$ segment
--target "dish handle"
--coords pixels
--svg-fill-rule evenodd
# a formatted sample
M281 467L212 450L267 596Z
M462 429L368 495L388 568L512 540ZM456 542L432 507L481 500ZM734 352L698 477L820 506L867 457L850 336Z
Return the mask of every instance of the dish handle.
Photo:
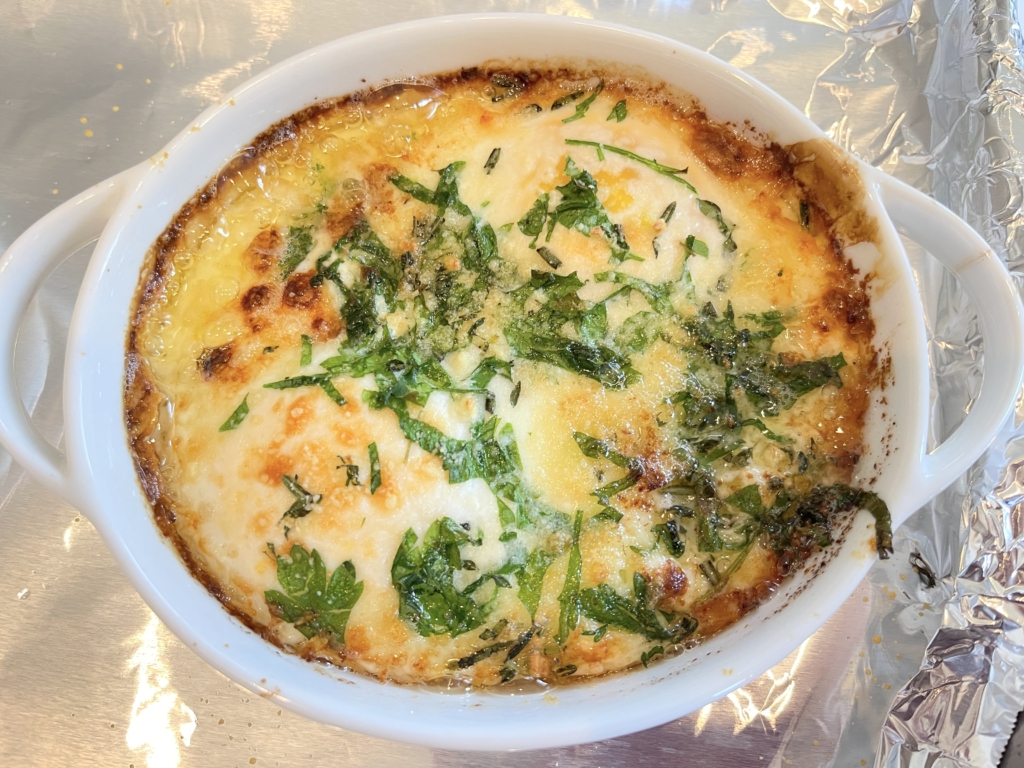
M947 487L970 467L979 453L992 442L1008 415L1012 412L1024 379L1024 308L1013 280L1003 264L980 235L960 218L930 197L880 171L874 171L883 204L900 233L922 246L961 281L978 314L984 342L983 381L981 390L969 413L955 432L931 453L923 452L920 476L925 485L920 498L932 498Z
M77 481L66 457L51 445L34 426L18 392L14 364L15 344L25 311L44 280L65 258L99 237L136 174L131 169L95 185L48 213L17 238L0 259L0 442L35 480L79 509L83 507L82 485Z

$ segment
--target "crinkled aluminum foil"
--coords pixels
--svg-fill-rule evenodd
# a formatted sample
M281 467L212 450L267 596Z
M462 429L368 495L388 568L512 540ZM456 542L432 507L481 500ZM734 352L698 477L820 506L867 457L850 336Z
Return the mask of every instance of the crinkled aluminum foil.
M951 511L955 502L961 498L961 554L955 573L945 580L953 592L944 612L942 624L928 646L922 669L900 690L886 718L876 763L879 768L923 768L927 766L996 766L1024 701L1024 598L1019 581L1024 573L1024 487L1021 482L1024 465L1024 400L1019 400L1014 418L958 489L944 495L941 505ZM924 93L932 120L931 145L932 193L981 232L1008 265L1019 284L1024 272L1022 185L1024 144L1014 141L1024 115L1024 56L1016 6L1004 0L981 0L977 2L955 2L945 8L937 26L938 42ZM955 281L943 278L937 313L944 325L941 334L959 348L960 362L950 361L940 348L933 348L933 365L942 376L947 364L964 367L972 384L978 380L976 359L983 349L975 319ZM963 351L972 352L972 361L964 366Z
M1023 404L1018 417L976 469L898 530L894 557L877 565L839 612L787 659L752 682L690 716L640 734L568 749L516 754L466 755L365 737L306 721L243 691L209 668L162 626L121 575L86 519L26 478L0 449L0 765L161 766L342 764L370 768L491 765L511 768L684 765L705 768L869 765L892 767L994 765L1021 702L1022 618L1015 590L1022 530L1018 468L1024 460ZM0 5L0 249L58 202L155 152L203 108L248 77L303 49L353 32L424 16L491 10L566 14L627 24L682 40L744 69L791 101L849 151L943 201L975 226L1020 277L1024 268L1019 209L1022 204L1020 33L1004 0L594 0L169 0L10 0ZM979 388L981 342L971 310L958 286L925 253L907 243L926 306L932 343L934 443L953 432ZM58 444L62 431L60 376L70 312L88 252L68 261L47 281L24 321L17 354L21 391L47 438ZM940 580L927 588L909 565L917 550Z

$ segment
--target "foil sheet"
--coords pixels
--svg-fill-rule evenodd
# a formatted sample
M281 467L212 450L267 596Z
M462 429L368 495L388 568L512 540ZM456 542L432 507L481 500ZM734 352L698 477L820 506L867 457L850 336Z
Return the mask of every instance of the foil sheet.
M27 478L0 450L0 765L160 767L225 765L478 766L752 766L994 766L1021 702L1022 619L1016 579L1022 533L1018 468L1024 460L1023 404L1016 420L974 470L898 529L894 557L877 564L842 609L792 655L758 679L685 718L639 734L568 749L472 756L371 738L306 721L246 692L211 669L163 627L119 572L87 519ZM674 37L744 69L794 103L849 151L942 200L982 232L1019 278L1024 254L1019 238L1021 108L1020 33L1006 0L601 0L217 0L7 0L0 4L0 249L60 201L154 153L204 107L250 76L310 46L372 27L426 16L487 10L563 14L619 22ZM981 343L975 318L955 281L911 243L907 243L928 315L933 381L933 443L955 430L979 389ZM45 436L59 446L63 430L60 397L64 339L90 249L74 254L48 279L24 319L16 357L21 394ZM909 559L916 550L939 578L931 588L913 571Z
M950 511L960 501L960 557L944 583L953 592L945 608L942 624L927 647L923 667L899 692L886 717L876 764L881 768L910 768L997 765L1024 700L1024 594L1019 583L1024 567L1021 470L1024 466L1024 401L1019 399L1012 424L1007 424L989 452L944 500ZM939 19L936 55L924 90L932 120L933 194L975 227L1006 262L1019 286L1024 276L1022 186L1024 158L1019 132L1024 112L1024 56L1017 6L998 0L951 3ZM945 321L943 332L959 349L982 353L976 322L954 280L942 282L938 308ZM941 372L948 362L944 354L933 348L934 367ZM976 365L969 365L969 381L977 380Z

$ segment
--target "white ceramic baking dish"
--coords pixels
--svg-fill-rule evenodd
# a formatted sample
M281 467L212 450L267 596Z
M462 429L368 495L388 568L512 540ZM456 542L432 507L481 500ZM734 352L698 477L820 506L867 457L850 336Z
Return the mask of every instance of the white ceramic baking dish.
M0 260L0 441L35 479L86 513L140 594L172 631L209 663L245 687L313 719L378 736L440 747L482 750L551 747L608 738L656 725L690 712L754 678L786 656L823 624L853 591L875 559L871 518L863 512L841 543L833 546L814 577L800 573L764 606L703 645L651 667L592 682L515 695L400 686L313 664L278 650L238 622L193 578L158 530L129 454L123 415L125 344L131 306L147 251L181 207L262 130L314 102L390 80L451 70L495 59L584 58L638 67L696 96L717 120L747 120L783 145L824 135L780 96L713 57L669 39L610 24L547 16L491 14L440 18L377 29L320 46L272 68L238 88L221 104L206 111L152 159L88 190L54 210L24 233ZM870 289L877 332L874 344L891 356L893 383L873 402L866 431L868 450L858 466L878 477L873 489L888 502L896 526L966 470L983 452L1010 411L1021 384L1024 341L1021 306L1008 274L977 233L937 203L869 166L855 161L866 186L869 210L881 223L881 255L868 249L853 257L864 274L875 273ZM986 346L983 387L968 416L953 436L932 453L927 453L929 377L923 307L894 225L929 250L962 281L978 312ZM16 389L12 355L20 319L37 287L63 257L99 236L75 309L65 363L66 454L60 455L32 426Z

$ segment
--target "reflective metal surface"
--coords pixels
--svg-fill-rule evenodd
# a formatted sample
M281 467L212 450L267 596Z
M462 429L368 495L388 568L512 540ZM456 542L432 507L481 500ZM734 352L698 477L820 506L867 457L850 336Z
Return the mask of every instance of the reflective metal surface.
M1021 537L1019 469L1024 453L1021 433L1013 424L978 468L899 529L894 558L877 565L838 614L789 658L753 683L686 718L634 736L569 749L483 756L433 750L370 738L311 723L247 693L216 673L167 632L123 578L87 520L30 480L0 452L0 765L157 767L230 765L473 766L856 766L874 763L892 765L993 765L1021 697L1021 607L1016 596ZM58 202L152 154L211 101L266 67L313 45L363 29L424 16L486 10L569 14L624 23L677 38L739 66L789 99L847 149L944 201L978 228L1021 277L1021 108L1020 35L1004 0L862 0L851 5L841 0L681 0L511 0L507 2L320 0L6 0L0 4L0 250ZM919 249L911 248L933 335L935 440L953 431L978 389L980 342L970 309L953 281ZM61 439L60 381L66 329L89 249L73 256L48 280L24 322L17 355L22 395L49 440ZM922 762L910 754L930 739L961 762ZM917 549L941 580L926 588L908 560ZM935 669L918 675L927 643L942 622L947 628L931 649ZM885 728L886 713L911 678Z

